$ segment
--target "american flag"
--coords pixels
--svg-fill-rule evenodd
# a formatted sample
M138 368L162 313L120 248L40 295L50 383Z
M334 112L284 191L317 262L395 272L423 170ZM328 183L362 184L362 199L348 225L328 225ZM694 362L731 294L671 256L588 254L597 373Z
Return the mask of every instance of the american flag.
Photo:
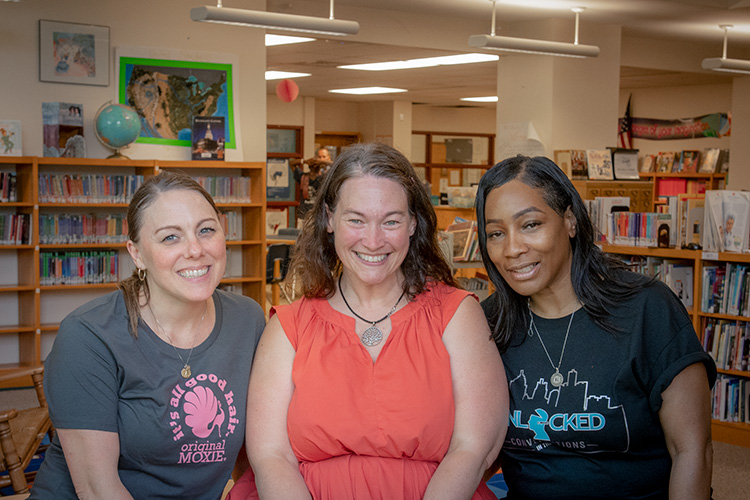
M618 135L620 147L630 149L632 149L632 127L631 104L632 95L629 97L624 117L619 120L620 125Z

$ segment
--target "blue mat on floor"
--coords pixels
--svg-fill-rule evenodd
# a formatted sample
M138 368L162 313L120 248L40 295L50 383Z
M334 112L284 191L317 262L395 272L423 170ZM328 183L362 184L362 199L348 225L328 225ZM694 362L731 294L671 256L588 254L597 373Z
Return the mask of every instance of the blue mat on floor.
M508 489L503 477L502 473L498 473L491 477L487 482L488 487L495 495L499 500L506 497Z

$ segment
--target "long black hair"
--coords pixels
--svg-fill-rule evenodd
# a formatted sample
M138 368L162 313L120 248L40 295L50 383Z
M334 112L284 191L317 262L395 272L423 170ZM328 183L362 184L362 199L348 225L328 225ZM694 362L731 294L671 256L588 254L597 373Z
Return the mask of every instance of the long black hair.
M634 277L620 260L603 252L594 242L595 230L583 201L571 182L554 162L545 157L530 157L518 155L504 160L488 170L480 180L476 201L479 246L486 270L496 290L485 305L494 339L502 353L511 344L517 332L524 332L528 329L529 317L526 297L515 292L504 280L488 255L485 209L486 199L491 191L513 180L517 180L539 191L549 207L562 217L569 208L575 218L576 228L575 235L569 239L572 251L571 278L574 291L578 299L596 324L613 334L617 333L617 327L609 322L609 309L632 295L643 286L645 280Z

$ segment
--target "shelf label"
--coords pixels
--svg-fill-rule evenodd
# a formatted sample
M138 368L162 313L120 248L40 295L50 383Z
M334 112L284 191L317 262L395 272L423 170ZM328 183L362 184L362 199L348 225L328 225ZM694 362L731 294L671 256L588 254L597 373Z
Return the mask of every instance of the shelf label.
M704 251L701 258L704 260L718 260L719 258L719 253L717 252L708 252Z

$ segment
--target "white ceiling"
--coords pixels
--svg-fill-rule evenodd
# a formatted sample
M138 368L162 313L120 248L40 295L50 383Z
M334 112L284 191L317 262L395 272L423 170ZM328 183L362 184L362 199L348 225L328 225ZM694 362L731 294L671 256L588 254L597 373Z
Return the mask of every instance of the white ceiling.
M300 88L300 95L326 99L340 99L362 101L394 99L393 95L377 96L344 96L328 93L329 89L375 85L409 89L408 99L415 103L443 106L482 105L474 103L461 103L458 97L495 95L497 64L493 62L458 66L382 72L367 72L336 69L342 64L410 59L457 53L441 50L356 42L349 38L335 40L321 39L308 43L267 48L267 69L313 73L310 77L295 79ZM715 44L717 57L721 55L722 34L718 24L734 24L734 29L730 31L730 58L734 49L744 50L750 47L750 0L543 0L497 0L498 35L506 24L557 18L570 21L573 15L569 9L575 5L587 8L581 16L581 26L588 22L621 25L623 37L641 37L679 41L689 41ZM473 19L490 27L492 9L490 0L335 0L336 14L348 8L374 8L396 11ZM627 67L621 67L621 86L628 88L693 84L721 83L731 81L730 76L696 70L690 73ZM328 15L329 0L304 0L304 9L292 0L267 0L267 11L309 15L310 5L320 10L319 17ZM267 92L274 93L277 82L270 81ZM548 8L532 7L543 2ZM337 14L337 18L350 19Z

